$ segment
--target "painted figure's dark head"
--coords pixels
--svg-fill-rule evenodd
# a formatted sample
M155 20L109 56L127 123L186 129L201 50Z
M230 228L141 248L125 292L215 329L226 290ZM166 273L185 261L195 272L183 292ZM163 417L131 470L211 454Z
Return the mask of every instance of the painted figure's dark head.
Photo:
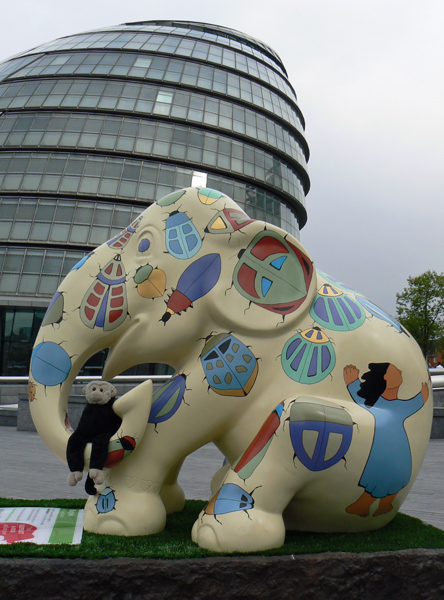
M357 392L359 396L365 400L365 405L370 407L373 406L386 389L387 383L385 376L390 365L390 363L369 363L369 371L362 375L361 389Z

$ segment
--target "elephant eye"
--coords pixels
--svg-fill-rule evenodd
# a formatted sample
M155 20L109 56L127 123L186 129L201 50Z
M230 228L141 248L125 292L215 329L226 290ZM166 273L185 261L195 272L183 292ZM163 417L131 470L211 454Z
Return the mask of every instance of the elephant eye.
M139 252L146 252L150 247L150 240L149 240L146 238L145 238L141 240L138 247Z

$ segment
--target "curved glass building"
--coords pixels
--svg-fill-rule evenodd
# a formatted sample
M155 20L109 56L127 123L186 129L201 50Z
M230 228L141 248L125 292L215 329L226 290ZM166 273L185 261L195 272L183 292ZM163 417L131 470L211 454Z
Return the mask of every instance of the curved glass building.
M199 186L219 189L238 202L250 216L274 223L297 235L306 222L305 196L310 186L306 167L309 151L304 135L304 120L282 61L271 48L245 34L219 26L192 22L146 21L126 24L62 38L27 51L0 64L0 375L26 374L33 341L48 304L62 278L89 251L121 231L152 202L180 187Z

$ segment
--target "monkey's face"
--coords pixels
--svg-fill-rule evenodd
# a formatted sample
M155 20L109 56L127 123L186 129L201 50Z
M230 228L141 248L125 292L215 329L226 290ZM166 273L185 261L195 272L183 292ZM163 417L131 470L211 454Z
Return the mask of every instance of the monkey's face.
M84 393L86 397L88 403L93 404L98 404L102 405L108 403L111 399L115 397L116 393L114 386L107 382L101 381L94 381L87 385L84 389Z

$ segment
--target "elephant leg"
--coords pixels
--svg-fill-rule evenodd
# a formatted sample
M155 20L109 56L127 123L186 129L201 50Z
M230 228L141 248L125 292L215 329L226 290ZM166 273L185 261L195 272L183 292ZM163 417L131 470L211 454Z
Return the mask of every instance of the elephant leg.
M212 495L216 494L223 482L227 474L231 467L231 464L227 461L220 469L216 471L212 478L210 486L211 492Z
M185 505L185 494L182 488L179 484L177 480L180 470L184 461L182 459L170 472L166 480L162 486L160 494L162 500L165 506L167 514L175 513L182 511Z
M146 479L136 471L120 468L120 465L106 472L106 478L98 493L94 496L90 496L85 507L84 518L84 529L91 532L109 535L131 536L148 535L160 532L164 529L166 521L166 508L160 496L161 483Z
M192 540L204 549L220 552L243 552L264 550L281 546L285 538L285 528L282 512L295 494L305 483L310 476L306 469L296 469L293 460L294 453L288 433L288 425L284 428L285 414L278 419L274 419L272 414L266 421L244 454L236 461L228 472L221 486L194 524L192 532Z
M178 452L174 453L175 461L165 450L166 445L161 433L151 431L144 436L136 450L119 464L110 469L105 469L106 478L97 495L89 499L85 508L84 525L86 530L99 533L114 535L145 535L157 533L164 529L167 512L177 512L184 508L184 492L177 482L177 477L185 455Z

